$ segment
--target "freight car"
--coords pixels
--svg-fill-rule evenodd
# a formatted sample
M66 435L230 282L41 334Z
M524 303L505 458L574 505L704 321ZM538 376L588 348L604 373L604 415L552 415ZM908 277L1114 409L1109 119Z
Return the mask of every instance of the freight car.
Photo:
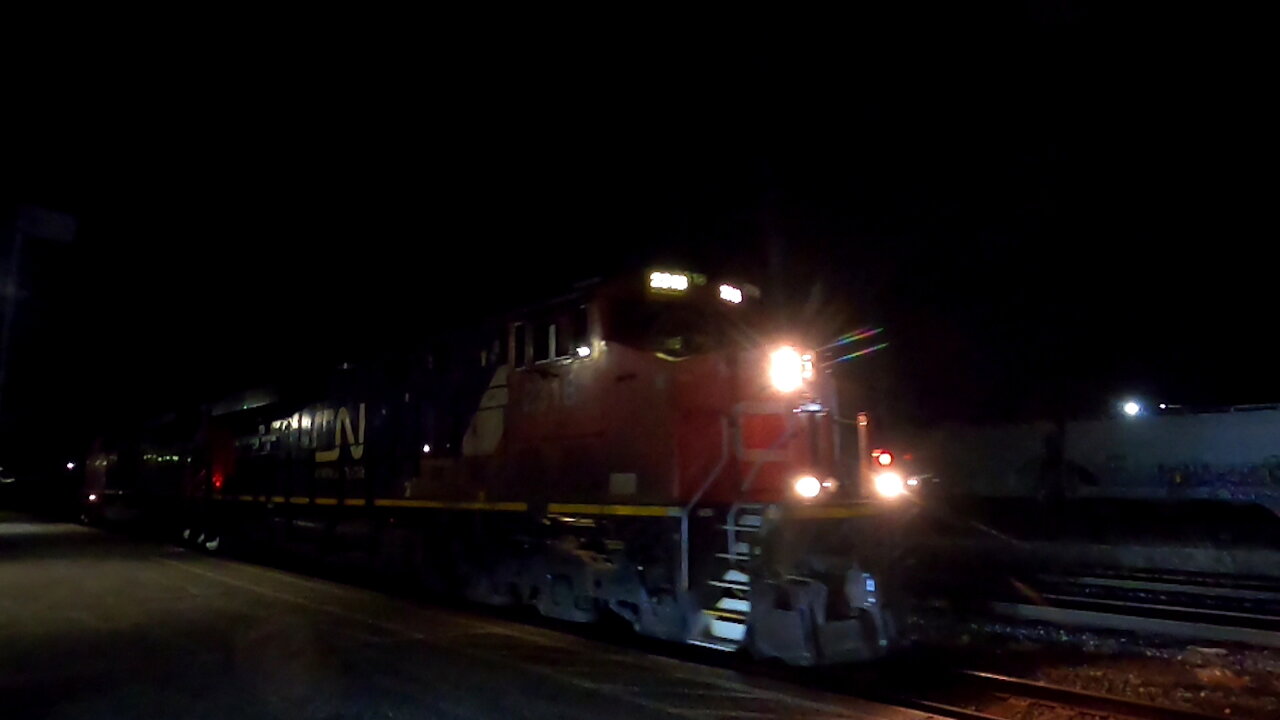
M1063 591L1046 578L1107 576L1190 577L1226 585L1244 577L1271 582L1280 571L1280 407L1263 405L1202 409L1156 405L1145 409L1136 401L1125 401L1110 417L984 426L938 425L920 431L895 434L894 447L920 465L937 469L939 474L918 488L914 499L922 517L911 552L912 595L980 596L988 600L1007 591L1021 600L1031 594L1039 603Z
M184 496L184 484L192 473L194 436L201 414L192 410L181 414L172 413L150 419L136 426L128 421L120 421L93 439L81 467L72 468L83 478L78 515L81 522L165 533L172 529L175 511Z
M426 352L340 367L320 385L248 393L209 408L190 456L182 509L184 535L212 549L304 548L327 556L351 558L484 603L530 605L548 617L584 622L617 615L645 635L810 664L865 660L894 648L894 571L898 540L911 513L904 480L882 464L850 461L868 451L865 432L848 432L859 420L841 416L830 380L800 334L773 333L763 324L759 290L748 284L668 268L579 285L572 292L438 342Z
M938 425L905 440L931 465L947 468L947 492L1001 498L1057 496L1088 499L1177 502L1203 501L1235 505L1254 505L1280 513L1280 406L1260 405L1199 409L1162 405L1146 408L1133 401L1126 403L1132 414L1118 408L1112 417L1065 421L971 427Z

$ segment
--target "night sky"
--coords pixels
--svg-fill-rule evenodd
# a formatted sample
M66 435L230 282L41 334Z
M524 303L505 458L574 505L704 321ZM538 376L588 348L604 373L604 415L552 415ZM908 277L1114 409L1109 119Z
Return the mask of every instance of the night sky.
M752 272L799 323L835 332L861 324L884 325L893 344L865 373L908 400L919 419L995 419L1106 412L1123 393L1188 404L1280 401L1272 354L1272 142L1262 110L1271 94L1244 19L1229 22L1152 10L1121 16L1073 2L1039 2L981 12L919 8L835 18L671 19L593 16L254 21L252 30L181 24L166 38L15 50L12 78L0 211L31 202L76 215L81 231L73 245L27 244L6 408L12 434L78 433L121 413L137 414L278 376L290 367L405 338L557 291L565 284L652 259Z

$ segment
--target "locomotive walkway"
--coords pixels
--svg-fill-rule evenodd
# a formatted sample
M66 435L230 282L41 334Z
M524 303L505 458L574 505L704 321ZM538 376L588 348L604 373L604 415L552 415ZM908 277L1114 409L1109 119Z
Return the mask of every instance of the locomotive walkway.
M762 717L914 720L927 715L748 677L731 671L644 653L543 628L423 604L364 589L152 543L140 542L82 527L0 516L0 716L7 718L408 718L610 720L637 718L753 719Z

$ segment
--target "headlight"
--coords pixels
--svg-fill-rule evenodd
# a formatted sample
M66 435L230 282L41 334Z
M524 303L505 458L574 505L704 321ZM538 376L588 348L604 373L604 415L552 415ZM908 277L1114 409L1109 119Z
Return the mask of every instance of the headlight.
M774 388L781 392L791 392L800 388L805 380L813 379L813 363L811 355L802 355L796 348L789 346L783 346L774 351L770 356L769 371L769 379Z
M809 475L799 477L794 481L793 488L796 494L804 498L814 498L821 492L822 486L821 482L814 476Z
M902 477L898 473L892 472L885 472L878 475L874 478L874 484L876 492L881 496L885 498L893 498L901 495L906 492L906 486Z

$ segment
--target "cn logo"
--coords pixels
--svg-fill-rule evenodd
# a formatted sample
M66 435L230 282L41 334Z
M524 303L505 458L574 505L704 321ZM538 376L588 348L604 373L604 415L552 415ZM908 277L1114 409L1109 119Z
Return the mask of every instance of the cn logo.
M353 433L351 419L348 410L344 407L338 409L334 426L334 447L327 450L315 450L315 462L332 462L338 460L343 441L345 431L346 444L350 446L351 457L355 460L361 459L363 454L366 416L364 403L359 403L358 408L357 432ZM318 412L318 423L322 428L326 422L335 418L334 411L329 408Z

